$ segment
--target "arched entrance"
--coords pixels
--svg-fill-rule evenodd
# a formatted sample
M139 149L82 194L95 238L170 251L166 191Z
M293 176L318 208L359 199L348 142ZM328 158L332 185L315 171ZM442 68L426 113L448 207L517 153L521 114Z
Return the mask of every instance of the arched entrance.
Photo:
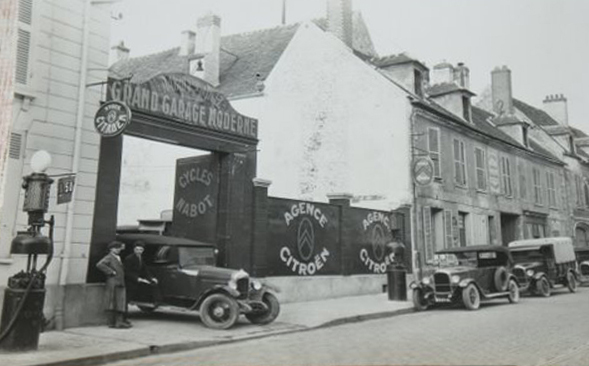
M177 235L215 243L219 248L220 265L248 269L251 264L251 229L252 183L256 170L257 120L241 115L233 109L225 97L206 82L186 74L161 74L145 82L138 84L123 80L108 79L107 99L125 103L132 111L132 120L121 135L113 137L101 137L96 194L87 282L97 282L103 280L94 265L105 253L107 244L115 238L116 233L122 149L124 136L132 136L211 152L206 155L179 160L176 166L176 189L174 197L172 229Z
M589 224L580 222L576 224L575 231L575 247L589 247Z

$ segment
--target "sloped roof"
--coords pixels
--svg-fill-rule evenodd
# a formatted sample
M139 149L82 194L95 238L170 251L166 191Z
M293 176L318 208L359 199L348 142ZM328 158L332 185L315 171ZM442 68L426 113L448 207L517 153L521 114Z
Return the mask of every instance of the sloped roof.
M514 106L523 113L531 120L536 124L540 126L548 126L559 125L559 123L551 117L545 112L540 109L536 108L521 101L513 97L513 102Z
M455 83L438 83L440 84L435 84L426 90L426 93L432 97L439 96L457 91L473 95L475 94L467 89L460 86Z
M245 95L257 92L256 85L259 79L265 79L271 72L295 34L301 23L294 23L256 31L225 36L221 37L220 67L219 90L229 97ZM188 59L195 56L179 56L180 46L168 50L115 63L110 68L111 77L120 78L132 76L131 81L137 83L148 80L160 73L183 72L188 73ZM361 57L375 57L376 53L365 24L359 13L354 13L353 19L354 35L353 42L355 54ZM327 20L322 18L312 21L325 31L327 24Z
M374 58L371 61L375 66L380 67L386 67L386 66L402 64L407 63L415 63L419 65L424 69L429 70L422 62L409 56L405 53L399 53L401 54L390 55Z

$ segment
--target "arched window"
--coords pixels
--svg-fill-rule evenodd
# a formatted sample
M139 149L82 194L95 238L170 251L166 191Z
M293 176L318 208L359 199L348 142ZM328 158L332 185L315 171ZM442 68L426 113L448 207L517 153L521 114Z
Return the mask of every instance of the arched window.
M588 225L580 224L576 227L575 232L575 246L578 247L589 247L589 229Z

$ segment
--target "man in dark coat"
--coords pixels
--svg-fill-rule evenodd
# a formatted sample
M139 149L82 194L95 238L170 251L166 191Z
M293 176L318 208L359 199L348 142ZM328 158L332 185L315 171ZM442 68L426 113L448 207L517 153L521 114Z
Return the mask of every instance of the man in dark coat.
M123 264L119 255L124 246L122 242L114 241L108 244L109 253L98 262L96 267L107 276L105 294L105 308L107 315L108 327L121 329L130 328L131 324L124 320L124 316L126 309L126 300L125 277Z
M127 295L128 301L139 302L146 302L150 303L154 302L154 295L157 285L157 280L150 272L145 263L142 255L144 250L144 243L141 241L136 241L134 245L133 253L127 256L124 261L125 273L125 279L127 290Z

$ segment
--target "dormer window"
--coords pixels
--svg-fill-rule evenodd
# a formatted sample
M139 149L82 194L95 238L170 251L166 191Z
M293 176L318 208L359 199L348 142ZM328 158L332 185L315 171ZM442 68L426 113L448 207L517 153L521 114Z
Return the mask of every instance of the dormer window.
M471 121L471 113L470 98L467 96L462 96L463 117L465 120L470 121Z
M421 71L420 70L414 69L414 76L415 90L415 94L421 97L423 97L423 76Z
M524 124L523 126L522 124L522 133L523 143L525 147L529 147L529 139L528 130L528 126Z
M573 137L571 136L569 136L569 140L570 150L571 154L576 155L576 149Z

